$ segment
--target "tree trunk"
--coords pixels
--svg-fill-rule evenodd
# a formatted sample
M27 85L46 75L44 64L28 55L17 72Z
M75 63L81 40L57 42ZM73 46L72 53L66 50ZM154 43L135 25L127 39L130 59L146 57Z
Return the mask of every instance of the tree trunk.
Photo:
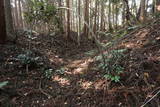
M142 22L146 21L145 20L146 9L145 8L146 4L146 0L141 0L140 7L140 15L139 20Z
M18 0L18 8L19 12L18 10L19 16L19 20L21 29L23 29L23 25L24 27L23 22L22 13L21 0Z
M110 31L112 32L113 28L112 28L111 15L111 0L109 0L109 5L108 9L109 7L108 11L109 9L108 18L109 30Z
M130 23L130 19L131 13L130 12L128 0L124 0L124 2L126 6L125 5L126 9L126 15L125 13L126 22L127 26L128 26L132 25Z
M7 36L6 31L5 15L5 11L4 4L4 0L0 0L0 14L1 12L0 17L0 44L6 43L5 42Z
M11 9L11 5L10 0L5 0L5 12L6 26L7 38L10 42L11 41L15 42L16 38L16 35L14 29L12 15Z
M15 2L15 10L14 8L15 12L15 26L16 24L15 28L18 29L19 29L19 24L18 11L17 0L13 1Z
M104 0L102 0L101 3L101 21L100 30L103 31L104 29L104 9L105 5L104 7L105 3Z
M81 36L80 38L81 26L81 16L80 18L81 14L81 0L78 0L78 11L77 9L78 13L78 37L77 42L78 40L78 45L80 45L80 40Z
M85 0L84 4L85 3L85 10L84 10L84 21L86 22L84 23L84 34L85 36L88 36L88 32L89 32L88 28L86 24L88 24L89 25L89 0ZM85 23L87 23L85 24Z
M70 10L68 9L67 11L67 31L66 38L67 40L70 35ZM67 8L69 8L70 8L70 0L67 0L66 2Z
M115 11L114 13L115 9L115 4L113 2L112 7L112 20L113 24L111 25L113 25L113 29L115 29Z
M95 3L95 11L94 22L94 26L93 31L94 29L94 34L96 34L97 28L97 18L98 6L97 7L98 3L98 0L96 0Z
M63 10L60 9L59 12L60 20L59 23L60 21L59 25L60 23L59 27L61 28L59 28L61 32L64 32L64 28L63 23L64 25L63 20ZM62 0L59 0L58 2L58 6L61 7L62 7Z
M116 17L115 21L116 19L115 28L117 31L118 27L118 20L119 22L118 17L118 9L117 4L115 8L116 14L115 19Z

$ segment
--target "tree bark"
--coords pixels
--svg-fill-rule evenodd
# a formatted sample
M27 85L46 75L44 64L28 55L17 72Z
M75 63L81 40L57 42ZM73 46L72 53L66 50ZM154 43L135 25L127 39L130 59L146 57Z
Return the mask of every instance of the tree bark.
M10 0L5 0L5 14L6 26L7 38L10 42L11 41L15 42L16 38L16 35L14 29L12 15L11 9L11 5Z
M103 31L104 29L104 10L105 4L104 0L102 0L101 3L101 24L100 22L101 26L100 24L100 30Z
M80 38L81 26L81 16L80 18L81 14L81 0L78 0L78 5L77 3L78 7L78 11L77 9L78 13L78 30L77 28L78 32L78 36L77 41L78 41L78 45L80 45L80 40L81 36Z
M86 24L90 25L89 24L89 0L85 0L84 4L85 3L84 17L84 22L85 20L84 27L84 33L87 37L88 36L88 32L89 32L88 28Z
M146 0L141 0L140 7L140 15L139 20L142 22L146 21L145 20L146 10L145 5L146 7Z
M21 0L18 0L18 4L19 16L20 26L22 30L24 26L23 23L22 13Z
M98 8L98 0L96 0L95 3L95 10L94 21L94 25L93 29L95 31L93 31L95 35L97 31L97 18L98 14L97 16Z
M111 31L113 31L111 19L111 0L109 0L109 4L108 9L109 13L108 11L108 26L109 24L108 28L109 26L109 31L113 32Z
M68 9L67 11L67 31L66 38L67 40L70 35L70 10ZM67 0L66 2L67 8L69 8L70 8L70 0Z
M59 25L60 23L59 27L61 28L59 28L61 32L65 32L64 31L63 27L64 28L63 24L64 26L63 19L63 10L59 10L60 21ZM58 2L58 6L61 7L62 7L62 0L59 0Z
M5 42L7 36L6 31L5 15L5 11L4 4L4 0L0 0L0 44L6 43Z
M124 2L126 6L125 5L126 11L125 15L126 21L127 26L131 26L130 20L131 16L130 9L129 8L129 4L128 0L124 0Z
M16 27L15 25L16 29L19 29L19 22L18 11L17 0L14 1L15 3L14 2L15 6L14 11L15 9L14 13L15 11L15 23Z

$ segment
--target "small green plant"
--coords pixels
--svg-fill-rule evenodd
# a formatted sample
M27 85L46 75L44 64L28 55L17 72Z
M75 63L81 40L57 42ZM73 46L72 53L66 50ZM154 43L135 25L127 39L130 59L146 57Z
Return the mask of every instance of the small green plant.
M3 81L5 82L0 82L0 88L2 88L8 84L8 81Z
M65 72L66 71L65 68L62 67L62 68L56 70L50 69L52 68L48 69L43 69L44 74L46 78L50 79L54 74L58 74L63 75Z
M29 65L33 65L31 66L36 65L37 65L39 58L40 57L32 57L32 51L27 51L23 54L19 54L16 59L24 66Z
M53 75L54 70L52 69L47 69L43 72L45 73L45 78L46 76L49 80Z
M58 74L62 74L62 76L65 72L66 71L65 68L62 67L62 68L56 70L57 75Z
M123 56L124 58L124 54L123 53L127 50L123 49L119 49L121 50L114 50L109 53L108 53L104 55L105 57L105 64L101 62L99 63L98 67L104 70L105 70L104 76L105 78L115 82L119 82L120 80L120 74L123 73L124 69L120 64L120 61L121 63ZM101 56L98 56L97 55L96 60L99 61L103 60Z

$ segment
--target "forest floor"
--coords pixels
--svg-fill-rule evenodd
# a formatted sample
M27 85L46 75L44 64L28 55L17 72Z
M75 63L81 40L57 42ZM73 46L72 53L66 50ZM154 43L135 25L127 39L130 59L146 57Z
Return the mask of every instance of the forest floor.
M88 55L89 52L96 50L95 46L93 43L85 41L79 46L73 42L64 42L60 35L53 36L35 35L30 39L26 36L20 36L18 39L16 44L8 43L5 45L0 45L0 81L8 81L9 83L4 87L2 92L0 92L0 106L3 107L72 107L138 107L142 105L156 94L160 89L160 26L160 20L157 20L144 27L139 28L128 34L122 39L118 42L114 49L125 49L129 50L125 54L125 58L122 63L126 71L121 75L121 79L119 83L111 83L103 77L103 71L99 70L94 59L94 58L97 53L93 55ZM156 107L160 106L160 98L158 94L152 101L148 103L148 107ZM19 60L17 60L19 56L23 59L25 54L28 54L27 59L34 62L30 62L26 67L24 60ZM106 87L110 84L109 88Z

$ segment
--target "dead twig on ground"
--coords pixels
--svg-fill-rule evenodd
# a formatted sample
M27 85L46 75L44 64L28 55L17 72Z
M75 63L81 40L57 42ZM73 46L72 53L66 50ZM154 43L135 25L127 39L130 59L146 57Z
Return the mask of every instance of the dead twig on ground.
M40 92L46 96L47 96L48 99L52 98L52 96L44 91L43 90L41 87L41 79L40 81L39 88Z
M150 102L157 96L158 96L159 92L160 94L160 88L159 91L155 94L148 100L142 105L139 107L144 107L145 106Z

